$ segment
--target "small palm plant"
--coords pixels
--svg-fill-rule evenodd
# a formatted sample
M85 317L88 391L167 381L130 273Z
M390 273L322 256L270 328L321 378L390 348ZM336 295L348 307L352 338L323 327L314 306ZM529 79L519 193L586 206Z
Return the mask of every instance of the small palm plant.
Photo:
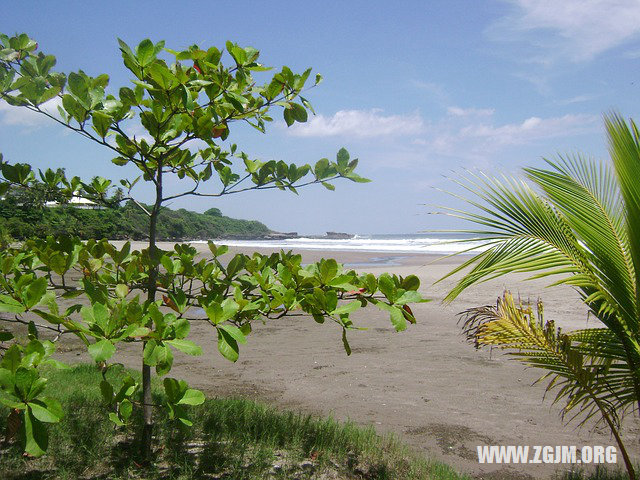
M482 175L471 175L458 183L473 196L465 199L475 208L472 212L449 209L448 213L473 223L477 226L472 232L482 251L445 276L466 271L445 299L451 301L470 285L513 272L533 272L532 279L555 275L560 277L553 285L571 285L577 290L592 313L601 323L600 327L563 332L544 320L539 302L536 315L531 307L515 301L507 292L494 306L473 308L462 313L465 331L477 346L492 346L508 349L521 362L548 371L541 379L549 379L548 390L555 389L557 401L564 401L563 413L585 421L595 416L608 425L619 446L630 478L636 478L633 466L619 434L620 421L640 404L640 136L634 122L613 114L605 117L611 163L600 162L579 156L547 160L548 168L526 168L525 172L529 182L505 177L498 179Z

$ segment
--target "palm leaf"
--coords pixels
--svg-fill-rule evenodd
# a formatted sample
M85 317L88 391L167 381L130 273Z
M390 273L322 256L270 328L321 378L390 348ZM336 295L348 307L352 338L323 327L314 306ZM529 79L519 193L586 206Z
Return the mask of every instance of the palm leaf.
M601 162L575 157L577 158L560 158L557 162L547 161L553 170L533 169L525 169L530 179L540 186L555 209L561 212L571 230L584 248L591 271L597 282L606 293L602 298L608 303L609 310L616 312L630 330L637 329L635 289L635 273L630 254L622 206L623 205L614 174L609 167Z
M566 334L557 329L553 321L545 322L540 303L535 313L529 304L516 303L510 293L505 292L496 305L471 308L462 313L464 332L477 348L486 346L514 350L508 354L528 366L540 368L547 372L537 381L548 380L547 391L555 390L554 403L564 400L563 415L574 413L574 418L581 417L580 425L590 419L603 408L616 427L620 424L619 412L627 412L634 402L629 368L622 348L615 348L615 341L606 349L600 348L599 342L605 338L612 340L606 328L582 330Z
M640 137L636 124L631 120L629 125L618 115L612 114L604 118L608 135L610 155L614 165L622 198L624 202L626 223L629 240L629 249L634 265L640 266ZM640 286L640 268L636 268L635 273L635 284ZM636 309L640 304L640 289L636 288ZM638 315L638 310L636 310L636 318Z
M607 422L620 447L629 475L634 478L634 469L618 432L620 418L640 404L640 134L634 122L626 123L618 114L605 117L612 165L577 156L547 160L548 168L525 168L530 185L518 179L504 177L496 179L477 173L457 182L472 198L463 198L474 210L447 209L448 214L475 224L477 228L468 230L483 249L478 255L467 260L443 278L465 272L444 300L451 301L471 285L514 272L536 272L530 278L560 275L553 285L564 284L573 286L579 293L583 301L603 324L603 328L587 329L566 333L556 330L552 322L534 321L532 308L517 304L506 294L495 307L480 307L464 312L464 330L477 346L489 345L510 350L510 355L527 364L547 371L540 379L549 379L547 390L556 392L554 403L564 399L563 413L582 417L581 423L600 413L601 419Z

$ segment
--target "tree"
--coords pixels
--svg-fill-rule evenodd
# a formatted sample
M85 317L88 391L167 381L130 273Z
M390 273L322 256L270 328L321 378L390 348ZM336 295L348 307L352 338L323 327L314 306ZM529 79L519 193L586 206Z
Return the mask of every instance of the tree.
M162 377L171 370L174 350L197 356L202 349L187 338L192 321L207 322L218 339L218 349L225 358L235 362L251 330L251 321L259 318L274 319L300 311L321 323L330 318L341 327L345 351L350 353L346 332L354 327L349 314L371 303L388 312L398 332L415 320L408 303L422 301L417 277L358 275L330 259L302 267L301 256L283 252L267 256L239 254L223 261L227 248L209 243L212 258L196 258L196 250L188 244L176 244L173 251L163 251L156 245L159 217L165 202L188 196L217 197L253 190L276 189L298 192L299 187L319 183L332 190L331 181L342 177L359 183L368 181L355 173L356 163L343 148L333 162L323 157L313 166L254 160L227 141L234 125L241 121L263 133L273 108L282 107L285 123L306 122L311 105L301 94L312 70L296 75L286 66L261 85L254 76L270 69L258 63L259 50L226 42L226 53L214 47L205 50L195 45L181 51L164 48L164 42L143 41L134 49L119 41L124 64L134 77L131 87L110 90L108 74L90 77L82 71L66 74L54 71L55 57L37 51L38 45L24 33L11 37L0 35L0 97L12 105L43 115L113 153L114 165L133 165L141 172L138 178L119 180L126 193L118 194L118 201L132 201L149 216L148 248L133 252L128 242L119 250L107 241L81 241L66 237L26 241L21 247L0 252L0 310L15 315L10 321L29 325L26 345L8 331L1 332L3 357L0 363L0 401L12 408L13 424L20 424L27 454L38 455L46 451L46 430L41 422L59 421L62 411L55 399L40 397L45 382L37 368L46 363L61 366L51 358L58 337L74 333L86 344L89 354L105 371L121 342L141 343L142 384L128 377L122 385L112 385L105 379L100 385L112 419L119 426L127 423L135 406L143 410L142 459L150 459L153 425L151 390L151 367ZM97 203L107 202L112 181L97 176L89 182L49 169L39 173L40 181L66 198L79 193ZM203 403L204 396L181 380L167 377L163 381L170 417L189 425L185 406ZM28 189L36 184L36 174L28 164L2 162L3 191L16 187ZM139 179L153 184L156 198L148 207L131 196ZM80 296L86 301L62 310L58 300ZM168 176L179 179L182 190L166 190ZM55 98L61 103L57 114L50 112L44 104ZM53 341L41 339L42 331L54 332ZM200 190L209 181L218 185L217 190ZM130 134L132 124L146 133L140 136ZM73 282L72 273L80 273L81 281Z
M566 400L562 414L574 413L585 421L597 414L608 425L621 450L630 478L636 478L633 466L619 434L620 423L624 414L636 408L640 401L640 223L640 136L634 121L627 123L616 114L605 117L612 165L579 156L547 160L548 169L526 168L526 175L537 189L517 179L496 179L481 175L469 177L460 184L476 197L467 201L477 209L471 212L449 211L453 215L476 224L479 228L471 231L481 243L478 248L488 248L452 271L448 276L471 267L446 297L451 301L470 285L513 272L536 272L535 278L557 275L562 276L553 285L566 284L575 288L590 311L602 323L601 327L566 332L556 329L553 321L544 322L541 303L536 316L531 307L517 303L508 293L493 307L479 307L465 311L465 332L479 346L489 345L511 350L519 361L548 371L543 377L549 379L548 390L557 389L555 401Z
M210 208L203 213L206 215L207 215L215 217L220 217L222 216L222 212L217 208Z

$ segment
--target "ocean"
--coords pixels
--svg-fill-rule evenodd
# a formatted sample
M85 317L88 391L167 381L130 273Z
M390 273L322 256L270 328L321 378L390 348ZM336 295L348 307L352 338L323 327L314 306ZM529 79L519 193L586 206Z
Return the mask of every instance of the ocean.
M462 234L420 233L416 234L391 234L357 235L348 239L330 239L313 236L278 240L235 240L215 239L214 243L238 247L255 248L316 250L329 251L347 251L425 254L445 254L458 253L480 243L472 242L459 243L470 238Z

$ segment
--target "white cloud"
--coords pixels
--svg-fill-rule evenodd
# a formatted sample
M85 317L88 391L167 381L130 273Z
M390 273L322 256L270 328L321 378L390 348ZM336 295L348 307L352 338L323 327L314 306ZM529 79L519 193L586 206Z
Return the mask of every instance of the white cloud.
M488 169L494 168L496 160L523 148L540 156L553 153L555 149L555 144L560 141L567 145L567 139L581 135L601 133L601 119L598 115L576 114L543 118L533 116L511 123L497 123L492 116L471 116L449 115L426 125L424 134L415 138L408 144L396 145L396 149L404 158L404 162L396 161L397 166L403 164L408 168L413 164L427 166L433 170L443 171L448 168L461 166Z
M468 108L466 109L454 106L447 107L447 112L449 115L461 117L480 116L490 116L494 114L495 110L493 109L484 109Z
M500 39L511 40L519 38L526 39L526 34L531 33L536 36L528 37L532 44L543 49L546 54L534 60L543 63L549 63L560 58L568 58L574 61L587 61L601 53L640 37L640 3L636 0L504 0L516 6L516 12L504 18L490 29L490 33Z
M129 125L125 128L125 132L129 137L134 138L139 141L144 139L150 145L154 143L154 139L149 133L141 124L136 122Z
M567 99L561 100L557 100L555 103L559 105L569 105L571 104L587 102L599 97L600 95L596 95L584 94L582 95L578 95Z
M417 113L406 115L384 115L382 109L374 109L370 110L340 110L331 116L317 115L308 122L303 124L297 124L287 131L292 135L304 137L314 137L345 136L362 138L395 135L414 135L423 131L424 123L421 116Z
M455 159L456 163L487 161L493 154L515 146L542 144L548 140L600 132L601 121L599 116L588 114L567 114L563 116L542 118L537 116L524 117L521 121L503 124L496 122L494 108L469 108L449 106L446 115L434 120L427 120L417 113L409 115L384 115L381 110L358 110L340 111L331 116L319 115L306 124L298 124L287 130L289 134L302 137L317 137L346 136L353 140L359 139L371 147L395 152L405 157L403 164L408 165L425 158L440 158L440 161Z
M539 140L583 134L595 131L599 128L600 120L598 116L585 114L570 114L560 117L553 117L544 119L537 117L530 117L521 122L496 126L485 124L478 124L466 126L461 129L458 136L462 138L470 138L483 139L494 146L525 144Z
M39 113L29 110L24 107L19 107L10 105L4 101L0 99L0 124L7 126L14 126L34 128L53 123L51 119ZM56 97L41 105L40 108L46 112L56 117L60 117L57 108L61 103L60 98Z

